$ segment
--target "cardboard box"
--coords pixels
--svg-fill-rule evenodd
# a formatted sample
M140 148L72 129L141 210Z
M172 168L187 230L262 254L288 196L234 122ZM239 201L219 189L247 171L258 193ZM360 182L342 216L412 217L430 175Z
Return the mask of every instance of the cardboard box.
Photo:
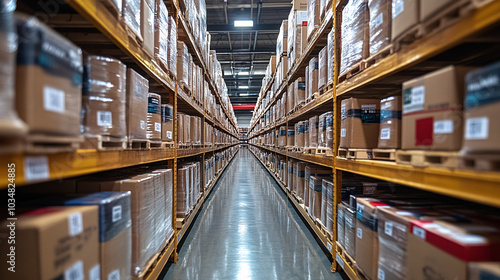
M342 10L341 30L349 31L347 32L342 32L341 37L341 51L340 74L342 74L369 56L369 14L367 0L350 0Z
M143 40L143 49L150 57L154 57L155 35L154 33L155 29L155 23L154 25L155 17L155 0L141 0L141 23L140 27Z
M54 135L80 136L82 93L82 76L83 70L81 49L68 40L33 17L16 14L16 25L18 33L18 41L19 45L17 55L16 79L15 90L16 108L20 117L29 127L30 133Z
M380 101L376 99L366 99L348 98L341 101L341 118L340 147L345 148L373 148L377 147L379 130L380 114Z
M171 16L169 14L168 21L168 63L169 69L173 77L178 77L177 64L177 27L175 19Z
M465 153L494 152L500 151L500 131L493 121L496 117L500 107L499 96L500 98L500 63L496 63L486 67L467 73L466 81L465 113L464 114L465 120L464 124L465 128L463 145L462 149Z
M459 223L438 222L416 221L412 221L408 241L408 251L406 264L408 268L407 275L411 275L411 279L428 279L428 272L432 272L433 277L438 277L438 279L451 279L464 280L468 279L468 267L470 263L477 262L482 262L499 261L500 259L498 248L500 244L499 231L496 227L487 225L463 222Z
M322 179L326 179L331 177L331 175L325 175L313 174L315 175L310 175L309 180L309 206L308 213L314 220L316 219L321 220L322 203Z
M325 114L324 112L325 120L324 128L325 132L324 131L325 138L325 147L328 148L333 148L333 138L334 134L333 129L333 112L326 112Z
M37 209L19 216L16 222L4 221L1 228L3 238L0 243L0 247L5 253L0 257L2 261L0 275L1 279L11 279L16 280L35 279L46 280L64 278L68 274L74 275L79 279L96 279L100 277L99 258L99 219L97 206L57 206ZM16 244L8 243L7 238L15 230ZM7 254L15 255L13 264L8 262L13 258Z
M326 115L322 114L318 117L318 147L324 147L326 146L325 135L325 116Z
M154 93L148 93L147 129L146 137L147 139L158 140L162 140L162 136L161 107L161 95Z
M182 131L184 135L183 136L183 143L185 144L189 144L192 142L191 135L191 116L184 114L183 115L184 119L183 121L183 125L181 130L179 130L179 132Z
M305 103L305 97L306 85L305 78L302 77L294 81L294 97L296 107L297 105Z
M87 135L108 135L118 137L123 137L127 136L126 120L126 66L118 60L106 57L96 56L87 56L84 60L84 71L82 107L82 123L83 133Z
M319 63L318 70L318 89L320 89L326 85L327 84L328 68L328 50L326 45L319 53L318 58L318 65Z
M162 104L161 107L162 116L161 114L162 130L162 141L168 141L166 142L174 141L173 136L173 109L171 105L167 104Z
M309 0L308 3L308 9L307 7L308 15L307 40L308 39L309 40L314 32L320 25L320 0Z
M356 210L347 207L345 208L344 217L344 241L345 245L344 249L345 249L348 255L355 259L356 259L356 251L357 253L356 246Z
M309 145L308 147L314 148L318 147L318 137L319 125L319 121L318 116L314 116L309 119L309 131L310 129L309 136Z
M302 122L304 127L304 147L309 147L309 136L310 138L309 133L310 135L309 130L309 121L307 120Z
M178 82L182 83L186 86L190 85L189 84L189 62L190 62L188 49L186 44L182 41L178 41L177 44L177 68L176 66L177 76Z
M293 147L295 144L295 129L291 128L288 128L287 139L287 143L286 143L288 147Z
M308 97L310 97L318 91L318 86L319 68L318 59L317 57L313 57L309 62L308 73L309 77L307 87L308 85Z
M304 203L306 206L310 206L312 193L310 189L310 177L314 175L322 176L325 175L332 175L332 170L328 168L320 167L315 165L307 164L305 168L304 179Z
M462 106L464 98L465 75L471 68L449 66L426 75L403 83L403 105L402 128L402 149L439 150L455 151L461 149L463 128L462 125Z
M369 41L370 55L371 56L376 54L391 43L392 5L392 0L369 0L368 3L369 8L369 12L370 22L369 20L370 37Z
M451 0L420 0L420 21L424 22L423 21L429 18L443 10L448 6L455 3L455 1Z
M118 279L127 279L130 277L131 265L131 252L132 248L131 237L131 209L130 192L98 192L80 198L76 198L65 202L65 205L72 206L94 205L98 206L99 218L99 248L100 270L100 279Z
M487 279L495 280L500 279L500 262L485 262L483 263L471 263L469 266L469 272L468 279L471 280L489 280Z
M283 20L280 28L277 40L276 51L276 55L277 57L281 57L288 49L288 44L287 46L288 38L288 20ZM281 62L285 67L289 64Z
M177 140L178 144L183 144L184 142L184 135L183 131L184 127L184 114L180 113L177 113L176 118L177 116L177 122L176 120L177 126Z
M135 36L142 41L141 24L141 0L123 0L122 15L125 23L132 34L128 36L133 35Z
M392 42L406 31L410 29L419 23L419 5L421 0L393 0L392 7L392 37Z
M328 179L323 179L322 182L322 191L321 214L321 220L322 224L326 227L329 232L331 233L333 229L333 181Z
M155 28L154 33L154 52L155 58L159 63L163 69L169 69L169 62L168 49L170 44L169 41L169 18L168 11L164 2L160 0L155 0L155 15L154 24Z
M126 84L127 100L127 134L130 139L146 139L146 135L147 127L146 129L148 106L148 97L149 81L136 72L132 69L128 67L127 72Z
M337 205L337 222L336 226L337 234L337 241L344 249L345 247L345 213L347 210L347 206L345 206L345 205L341 203Z
M308 0L293 0L292 3L292 10L297 11L307 11Z
M328 55L327 62L327 85L331 83L333 83L334 67L334 60L335 52L334 54L335 34L335 29L333 29L329 32L327 42L327 57Z
M304 122L301 121L295 124L295 147L304 147L304 131L305 127L304 126Z
M295 184L296 188L296 192L298 197L302 199L304 198L305 178L305 170L306 164L307 163L298 161L295 168L296 176L297 179Z
M279 133L278 146L280 147L284 147L286 143L287 133L287 128L284 126L283 126L279 128Z
M380 130L378 144L378 148L397 149L401 148L401 98L398 96L391 96L380 101Z

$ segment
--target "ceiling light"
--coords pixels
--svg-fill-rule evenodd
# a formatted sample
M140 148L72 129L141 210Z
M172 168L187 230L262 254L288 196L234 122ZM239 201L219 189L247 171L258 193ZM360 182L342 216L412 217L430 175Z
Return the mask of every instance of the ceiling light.
M253 27L253 20L235 20L234 23L234 27Z
M249 89L249 86L239 86L238 89Z
M238 75L241 76L248 76L250 73L247 71L241 71L243 72L239 72Z
M249 94L247 93L240 93L239 96L249 96Z

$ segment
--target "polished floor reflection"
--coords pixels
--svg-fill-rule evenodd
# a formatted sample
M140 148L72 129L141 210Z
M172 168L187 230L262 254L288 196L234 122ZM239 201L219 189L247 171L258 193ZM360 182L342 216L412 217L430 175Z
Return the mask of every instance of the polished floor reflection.
M180 250L178 262L169 267L164 279L182 279L197 280L220 279L283 279L289 280L298 279L342 279L339 274L330 273L330 262L279 187L251 153L247 150L240 150L228 168L204 206Z

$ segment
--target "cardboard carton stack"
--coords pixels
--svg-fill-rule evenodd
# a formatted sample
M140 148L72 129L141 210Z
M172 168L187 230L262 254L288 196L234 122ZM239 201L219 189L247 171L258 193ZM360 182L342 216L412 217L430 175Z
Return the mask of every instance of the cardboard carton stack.
M146 139L146 134L147 128L146 128L148 108L148 99L149 81L136 72L132 69L128 68L127 71L126 85L127 103L127 109L126 113L127 119L127 134L130 139Z
M366 0L350 0L342 10L342 15L341 28L342 32L341 37L341 50L340 75L341 75L364 59L368 57L369 53L369 31L368 24L369 18L368 5Z

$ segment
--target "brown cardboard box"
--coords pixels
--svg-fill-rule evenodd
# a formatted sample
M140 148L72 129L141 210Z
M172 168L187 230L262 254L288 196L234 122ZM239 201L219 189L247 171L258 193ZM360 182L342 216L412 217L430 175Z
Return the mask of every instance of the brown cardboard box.
M314 116L309 119L309 147L314 148L318 147L318 141L319 123L318 116Z
M326 146L325 135L325 114L321 114L318 118L317 120L318 124L318 147L324 147Z
M316 29L319 27L320 23L320 0L309 0L307 9L308 13L307 39L309 40Z
M293 128L288 128L287 139L286 145L289 147L293 147L295 144L295 129Z
M178 144L183 144L184 142L184 135L183 131L184 125L184 114L180 113L177 113L177 140Z
M468 279L468 267L471 262L480 262L499 261L500 257L498 253L498 249L500 244L499 231L496 227L482 224L468 223L427 222L423 221L412 221L408 241L408 251L406 264L408 268L407 279L429 279L429 272L436 279L451 279L464 280Z
M294 82L294 97L295 105L303 104L305 101L306 82L304 77L301 77Z
M403 83L403 105L402 128L402 149L439 150L444 150L455 151L461 149L463 128L462 125L462 107L464 96L465 75L471 68L449 66L421 77Z
M328 68L328 50L326 46L319 52L318 59L318 65L319 63L318 70L318 89L320 89L327 84Z
M198 144L198 137L199 131L197 125L198 124L197 117L195 116L190 116L190 131L191 143L196 144Z
M123 0L122 15L125 23L133 33L136 36L142 41L141 28L141 21L140 17L141 11L141 0Z
M187 46L184 42L178 40L177 45L177 64L176 68L177 74L177 78L179 82L184 84L186 86L190 85L189 84L189 63L190 59L189 58L189 54Z
M342 203L341 203L337 205L337 222L336 227L337 237L337 241L344 249L345 247L345 213L347 210L347 206Z
M169 42L169 18L168 11L164 2L160 0L155 0L155 17L154 24L155 28L154 33L154 50L155 58L159 63L163 69L169 69L169 58L168 54Z
M378 148L399 149L401 146L401 98L398 96L391 96L380 101L380 130L378 144Z
M184 114L183 117L184 117L182 130L178 130L181 131L182 131L184 135L183 137L184 141L184 144L190 144L192 141L190 131L191 133L191 116Z
M312 194L310 188L310 177L313 175L332 175L332 170L328 168L320 167L315 165L307 164L305 168L304 179L304 202L306 206L310 206L310 201Z
M309 208L308 212L310 216L314 219L321 219L322 201L322 179L326 179L331 177L331 175L322 175L317 174L309 176Z
M269 64L271 73L274 73L276 70L277 60L276 55L275 57L274 55L270 57L270 59Z
M500 81L500 63L496 63L468 73L466 79L466 92L465 105L464 140L462 150L466 153L477 153L500 152L500 130L494 121L500 110L500 104L499 100L500 92L500 85L498 81Z
M304 122L301 121L295 124L295 146L298 147L304 147L304 126Z
M447 6L452 4L456 2L452 0L420 0L420 21L424 22L423 21L438 13L441 9L442 11Z
M333 148L333 134L334 136L333 127L333 112L327 112L323 114L325 117L324 131L325 139L325 147L328 148Z
M140 27L143 40L143 49L150 57L154 57L155 35L154 33L155 29L154 22L155 12L154 14L155 0L141 0L141 23Z
M309 121L307 120L302 122L304 127L304 147L309 147L309 136L310 138L309 133Z
M307 7L308 1L306 0L293 0L292 3L292 10L301 11L307 11Z
M304 199L305 178L305 171L306 163L304 162L299 162L301 161L297 162L297 166L295 170L297 180L295 184L297 189L297 196L302 199Z
M162 136L161 113L161 95L154 93L148 93L148 102L147 125L147 139L157 140L161 140Z
M279 133L278 146L280 147L284 147L286 143L287 133L287 127L283 126L279 128Z
M81 49L33 17L17 14L16 19L17 30L22 31L18 33L19 48L17 53L16 84L16 108L20 117L29 127L30 133L75 136L80 136L82 87L82 74L83 70L82 63Z
M487 279L495 280L500 279L500 262L481 262L479 263L470 263L468 271L469 269L468 279L471 280L489 280Z
M318 78L319 70L318 59L317 57L313 57L309 62L308 73L309 77L307 87L308 85L308 96L310 97L318 91Z
M345 148L373 148L377 147L378 141L380 114L380 101L376 99L366 99L348 98L341 101L341 118L340 147Z
M95 279L100 277L99 260L99 219L97 206L61 206L42 208L26 213L18 217L17 221L4 221L1 228L3 238L0 243L3 253L1 257L1 263L0 278L16 280L35 279L46 280L62 278L69 274L76 275L78 279ZM15 244L7 241L7 236L11 236L13 231L15 235ZM13 259L11 255L15 255L13 264L8 262Z
M360 62L365 58L369 56L369 14L367 0L350 0L342 10L341 30L345 30L349 32L342 32L340 44L341 44L341 51L340 74L342 74Z
M162 115L162 120L161 118L162 124L162 141L166 141L170 142L174 140L173 137L173 109L171 105L167 104L163 104L161 105Z
M392 41L393 41L405 32L419 23L419 8L420 0L393 0L392 7Z
M392 0L372 0L368 2L369 8L370 20L369 24L370 32L370 40L369 44L370 50L370 56L374 55L391 43L392 5Z
M146 139L146 134L147 128L146 128L148 108L148 97L149 81L136 72L132 69L128 67L127 72L126 84L127 96L127 131L129 139Z
M357 253L356 246L356 210L353 209L349 207L346 207L344 214L344 239L345 245L344 249L345 249L348 255L355 259L356 259L356 251Z
M96 56L87 56L84 60L84 76L83 87L82 110L83 119L82 121L83 133L87 135L107 135L119 137L123 137L127 136L126 127L126 66L118 60L106 57Z

